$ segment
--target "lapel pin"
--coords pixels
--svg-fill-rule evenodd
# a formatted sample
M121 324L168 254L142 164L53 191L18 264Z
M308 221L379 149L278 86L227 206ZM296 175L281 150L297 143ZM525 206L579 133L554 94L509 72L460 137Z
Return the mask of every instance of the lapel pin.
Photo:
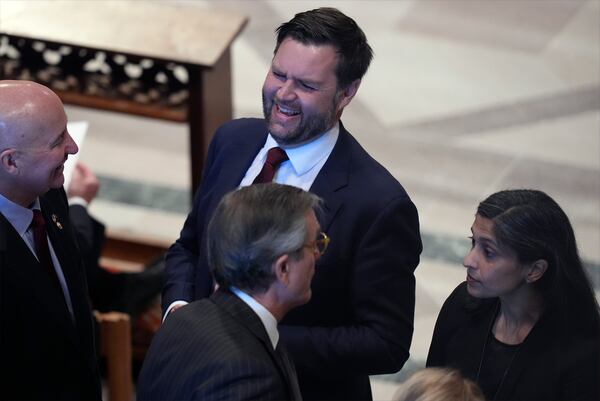
M51 219L52 217L52 220L58 228L58 229L62 230L63 228L62 224L60 222L55 214L52 214Z

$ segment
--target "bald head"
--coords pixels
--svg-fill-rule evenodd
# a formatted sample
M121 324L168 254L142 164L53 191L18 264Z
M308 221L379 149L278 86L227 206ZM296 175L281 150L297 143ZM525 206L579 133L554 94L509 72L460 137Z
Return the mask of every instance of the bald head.
M29 81L14 81L6 80L0 82L0 193L17 203L25 206L50 189L62 186L64 181L63 172L64 163L69 155L77 152L78 148L67 131L67 118L61 101L55 93L45 86Z
M2 148L20 146L30 143L36 139L48 121L48 117L56 113L64 115L62 103L57 95L47 87L31 81L2 80L0 84L0 144ZM57 119L54 115L52 119Z

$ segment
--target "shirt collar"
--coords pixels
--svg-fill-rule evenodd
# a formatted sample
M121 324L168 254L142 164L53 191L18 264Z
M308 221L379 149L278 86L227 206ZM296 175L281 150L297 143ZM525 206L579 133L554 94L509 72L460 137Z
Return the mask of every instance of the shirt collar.
M36 209L41 210L39 198L36 199L30 208L26 208L11 201L2 195L0 193L0 211L16 230L20 236L24 236L30 225L33 218L33 214L32 209Z
M259 317L265 328L274 350L276 348L279 338L279 334L277 328L277 321L273 315L261 304L245 292L235 287L230 287L231 291L250 307Z
M283 146L282 147L286 152L294 170L299 177L312 169L316 165L330 154L336 142L339 135L339 120L332 128L314 140L299 146L287 148ZM270 133L269 133L264 149L268 150L275 147L279 146Z

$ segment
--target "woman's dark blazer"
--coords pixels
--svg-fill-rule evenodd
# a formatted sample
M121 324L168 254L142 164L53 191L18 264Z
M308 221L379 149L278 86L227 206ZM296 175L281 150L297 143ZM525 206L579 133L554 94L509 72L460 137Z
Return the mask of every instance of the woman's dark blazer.
M548 311L540 319L519 348L495 399L502 400L600 400L600 338L581 335ZM466 283L462 282L445 301L437 320L427 360L427 367L444 366L456 368L469 378L476 381L485 343L499 307L499 298L477 299L468 294ZM494 395L486 394L486 399L491 400Z

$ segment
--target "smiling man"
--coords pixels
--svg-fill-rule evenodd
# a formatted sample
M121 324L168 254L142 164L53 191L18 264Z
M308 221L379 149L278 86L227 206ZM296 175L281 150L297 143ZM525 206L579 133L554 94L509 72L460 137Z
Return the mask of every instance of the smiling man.
M170 248L166 260L166 280L163 292L163 307L167 316L184 303L209 296L215 288L208 266L206 243L206 227L221 197L233 188L268 181L292 185L314 193L324 200L324 211L319 220L320 226L333 237L329 252L318 261L312 285L312 297L309 303L294 310L283 319L280 332L295 361L303 397L308 400L363 400L372 398L368 375L397 372L408 358L413 329L415 286L414 272L422 249L416 208L399 182L363 149L340 121L343 111L356 94L372 59L372 51L363 32L355 21L334 8L321 8L301 13L279 27L274 55L262 90L264 119L241 119L228 122L217 130L209 149L203 180L179 239Z
M69 212L66 195L62 187L64 182L63 169L68 156L79 150L67 130L67 118L62 104L57 95L44 86L29 81L0 81L0 399L101 399L100 383L95 354L91 311L88 300L84 268L69 219Z

